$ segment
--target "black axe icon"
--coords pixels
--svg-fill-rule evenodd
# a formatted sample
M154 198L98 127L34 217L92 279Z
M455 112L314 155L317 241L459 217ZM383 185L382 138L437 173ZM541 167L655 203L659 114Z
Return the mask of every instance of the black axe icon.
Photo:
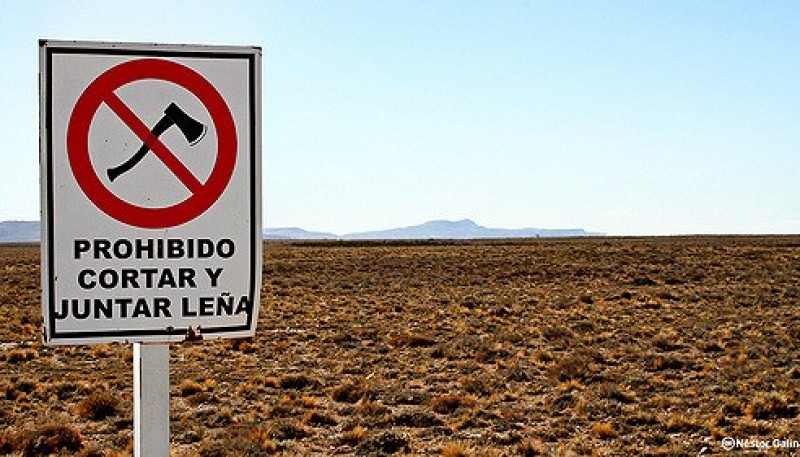
M192 147L196 145L205 135L207 127L187 114L177 105L172 101L164 111L164 115L151 130L152 137L158 137L165 131L175 124ZM144 158L150 150L146 142L143 143L139 150L123 163L107 170L108 177L112 181L132 168Z

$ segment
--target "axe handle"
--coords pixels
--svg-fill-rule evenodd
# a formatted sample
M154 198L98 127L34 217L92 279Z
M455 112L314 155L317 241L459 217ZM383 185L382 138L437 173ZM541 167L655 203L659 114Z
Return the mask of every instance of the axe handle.
M112 182L118 177L128 171L141 161L150 150L146 140L136 153L123 163L115 167L109 168L107 172L109 178ZM169 116L165 115L158 121L151 131L150 138L156 138L174 124L174 122Z

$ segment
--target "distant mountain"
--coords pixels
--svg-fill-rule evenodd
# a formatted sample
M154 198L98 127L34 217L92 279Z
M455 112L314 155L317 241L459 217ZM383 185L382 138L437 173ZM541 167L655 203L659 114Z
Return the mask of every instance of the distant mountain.
M0 224L0 242L22 242L39 241L40 237L40 225L39 221L2 221Z
M342 239L476 239L501 238L565 237L588 236L597 234L587 232L582 229L548 229L528 228L516 229L490 228L479 225L468 219L458 221L436 220L413 226L379 231L355 233L344 235Z
M342 235L325 232L308 231L300 228L266 228L263 232L264 239L279 240L366 240L389 239L397 240L414 239L476 239L499 238L570 237L595 236L603 234L588 232L580 228L568 229L548 229L528 228L516 229L490 228L479 225L468 219L458 221L436 220L413 226L376 231L353 233ZM38 221L0 221L0 242L15 242L40 241L40 225Z
M276 240L285 239L299 239L312 240L335 239L341 238L338 235L330 233L309 231L299 228L267 228L263 230L264 239L272 239Z
M395 240L414 239L477 239L502 238L567 237L597 236L602 234L589 232L579 228L571 229L549 229L527 228L517 229L489 228L476 224L473 220L465 219L458 221L436 220L413 226L385 230L353 233L343 235L321 232L310 232L297 228L269 228L264 231L266 239L310 239L372 240L387 239Z

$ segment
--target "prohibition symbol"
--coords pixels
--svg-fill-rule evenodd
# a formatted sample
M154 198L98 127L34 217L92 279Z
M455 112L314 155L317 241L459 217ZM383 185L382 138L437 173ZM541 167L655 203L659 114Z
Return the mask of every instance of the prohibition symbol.
M237 151L236 126L226 102L214 86L196 71L172 61L152 58L144 58L123 63L111 68L96 78L79 97L70 117L67 134L67 154L74 177L86 196L102 211L111 217L126 224L142 228L165 228L177 226L192 220L204 213L218 200L230 181L235 167ZM134 166L150 151L155 155L192 195L170 207L146 207L130 203L117 196L102 182L91 162L89 147L89 130L99 108L105 103L119 118L143 143L139 151L119 166L104 171L111 181ZM151 129L114 92L123 86L141 80L160 80L177 84L192 93L207 109L217 133L217 153L212 171L205 182L201 182L157 136L172 125L178 125L187 140L194 142L200 141L204 132L203 127L172 102L164 111L164 117Z

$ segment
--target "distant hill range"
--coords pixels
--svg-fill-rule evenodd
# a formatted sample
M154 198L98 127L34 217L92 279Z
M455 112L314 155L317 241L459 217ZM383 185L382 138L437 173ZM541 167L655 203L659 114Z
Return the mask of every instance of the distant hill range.
M39 221L2 221L0 224L0 242L28 242L39 241L40 237L40 225Z
M418 239L477 239L500 238L571 237L598 236L603 233L588 232L582 229L550 229L528 228L516 229L490 228L479 225L468 219L458 221L436 220L413 226L377 231L363 232L338 235L333 233L309 231L299 228L266 228L263 233L265 239L280 240L377 240L382 239L395 240ZM0 225L0 242L25 242L40 241L40 225L38 221L2 221Z
M468 219L458 221L436 220L413 226L378 231L362 232L340 235L323 232L311 232L298 228L267 228L264 232L265 239L294 239L317 240L323 239L336 240L373 240L386 239L393 240L416 239L479 239L502 238L570 237L599 236L603 233L588 232L581 228L567 229L550 229L528 228L516 229L490 228L479 225Z

